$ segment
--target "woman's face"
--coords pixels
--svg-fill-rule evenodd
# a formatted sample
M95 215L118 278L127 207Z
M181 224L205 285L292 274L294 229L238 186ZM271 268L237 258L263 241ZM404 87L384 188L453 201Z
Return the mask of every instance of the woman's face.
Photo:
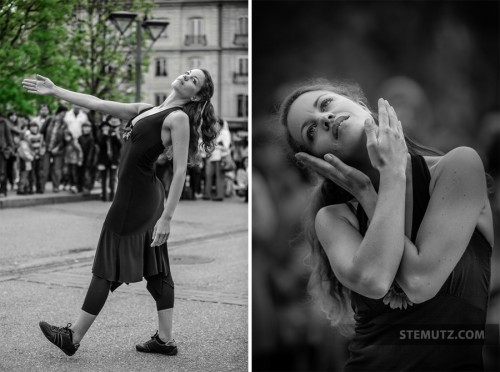
M205 83L205 75L203 71L199 69L195 69L187 71L181 75L172 82L171 86L180 93L183 97L189 98L194 97L199 92L201 88Z
M326 153L331 153L348 164L360 155L360 150L366 148L366 137L364 129L364 121L372 116L366 108L346 97L329 91L320 90L304 93L295 100L291 106L287 118L289 131L293 139L309 153L322 158Z

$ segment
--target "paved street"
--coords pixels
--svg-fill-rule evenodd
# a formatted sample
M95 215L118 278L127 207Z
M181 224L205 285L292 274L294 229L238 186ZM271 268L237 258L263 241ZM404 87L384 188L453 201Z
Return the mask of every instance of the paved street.
M172 357L136 353L135 343L146 341L157 330L155 302L145 288L145 281L121 287L109 297L106 305L74 356L69 358L46 340L37 326L42 319L61 326L74 321L83 301L91 276L91 266L102 223L110 204L97 201L44 205L0 210L0 333L0 371L246 371L248 348L248 259L247 204L237 197L223 202L199 201L182 201L177 208L172 224L169 248L173 277L176 285L174 323L174 336L179 346L179 355Z

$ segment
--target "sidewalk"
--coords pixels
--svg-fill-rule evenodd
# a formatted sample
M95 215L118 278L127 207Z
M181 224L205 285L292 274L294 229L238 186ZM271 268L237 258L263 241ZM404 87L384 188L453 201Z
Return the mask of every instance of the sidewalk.
M0 209L9 208L15 208L39 205L65 203L81 201L96 200L100 199L100 188L94 188L89 195L84 195L80 193L75 194L68 191L63 190L57 193L52 192L51 187L48 187L44 194L18 195L17 196L16 191L9 191L7 197L0 197Z

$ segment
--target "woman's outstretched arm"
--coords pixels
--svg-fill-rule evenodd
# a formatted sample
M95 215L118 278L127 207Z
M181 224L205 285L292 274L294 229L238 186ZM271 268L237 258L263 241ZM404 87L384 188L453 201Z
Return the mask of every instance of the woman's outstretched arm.
M36 79L24 79L22 85L30 93L41 95L52 95L71 103L88 109L97 111L120 118L120 119L129 120L135 116L141 111L152 106L146 103L123 103L112 101L103 100L92 95L75 92L63 88L56 85L49 79L38 74Z

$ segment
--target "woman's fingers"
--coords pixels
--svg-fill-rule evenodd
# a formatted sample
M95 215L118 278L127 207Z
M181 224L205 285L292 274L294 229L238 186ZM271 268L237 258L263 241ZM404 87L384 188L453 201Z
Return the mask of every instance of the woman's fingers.
M384 99L380 98L378 101L379 121L379 129L382 130L390 127L389 122L389 118L387 108L387 106Z
M351 168L344 163L337 157L332 154L329 153L324 156L325 161L326 161L334 167L335 171L339 171L341 173L347 173L350 169Z
M154 246L157 239L157 230L156 225L153 230L152 239L151 247L153 247Z
M374 146L378 143L377 136L377 127L372 118L367 118L364 123L365 131L367 139L367 147Z
M310 155L305 153L296 153L296 158L300 161L307 167L325 178L327 178L335 182L343 182L344 178L339 170L335 168L335 160L331 161L330 159L327 159L328 153L325 157L325 160Z
M394 109L388 102L389 101L385 101L389 119L389 126L394 129L397 130L398 119L396 113Z
M47 78L41 75L37 74L36 75L37 80L41 80L43 81L47 80Z

